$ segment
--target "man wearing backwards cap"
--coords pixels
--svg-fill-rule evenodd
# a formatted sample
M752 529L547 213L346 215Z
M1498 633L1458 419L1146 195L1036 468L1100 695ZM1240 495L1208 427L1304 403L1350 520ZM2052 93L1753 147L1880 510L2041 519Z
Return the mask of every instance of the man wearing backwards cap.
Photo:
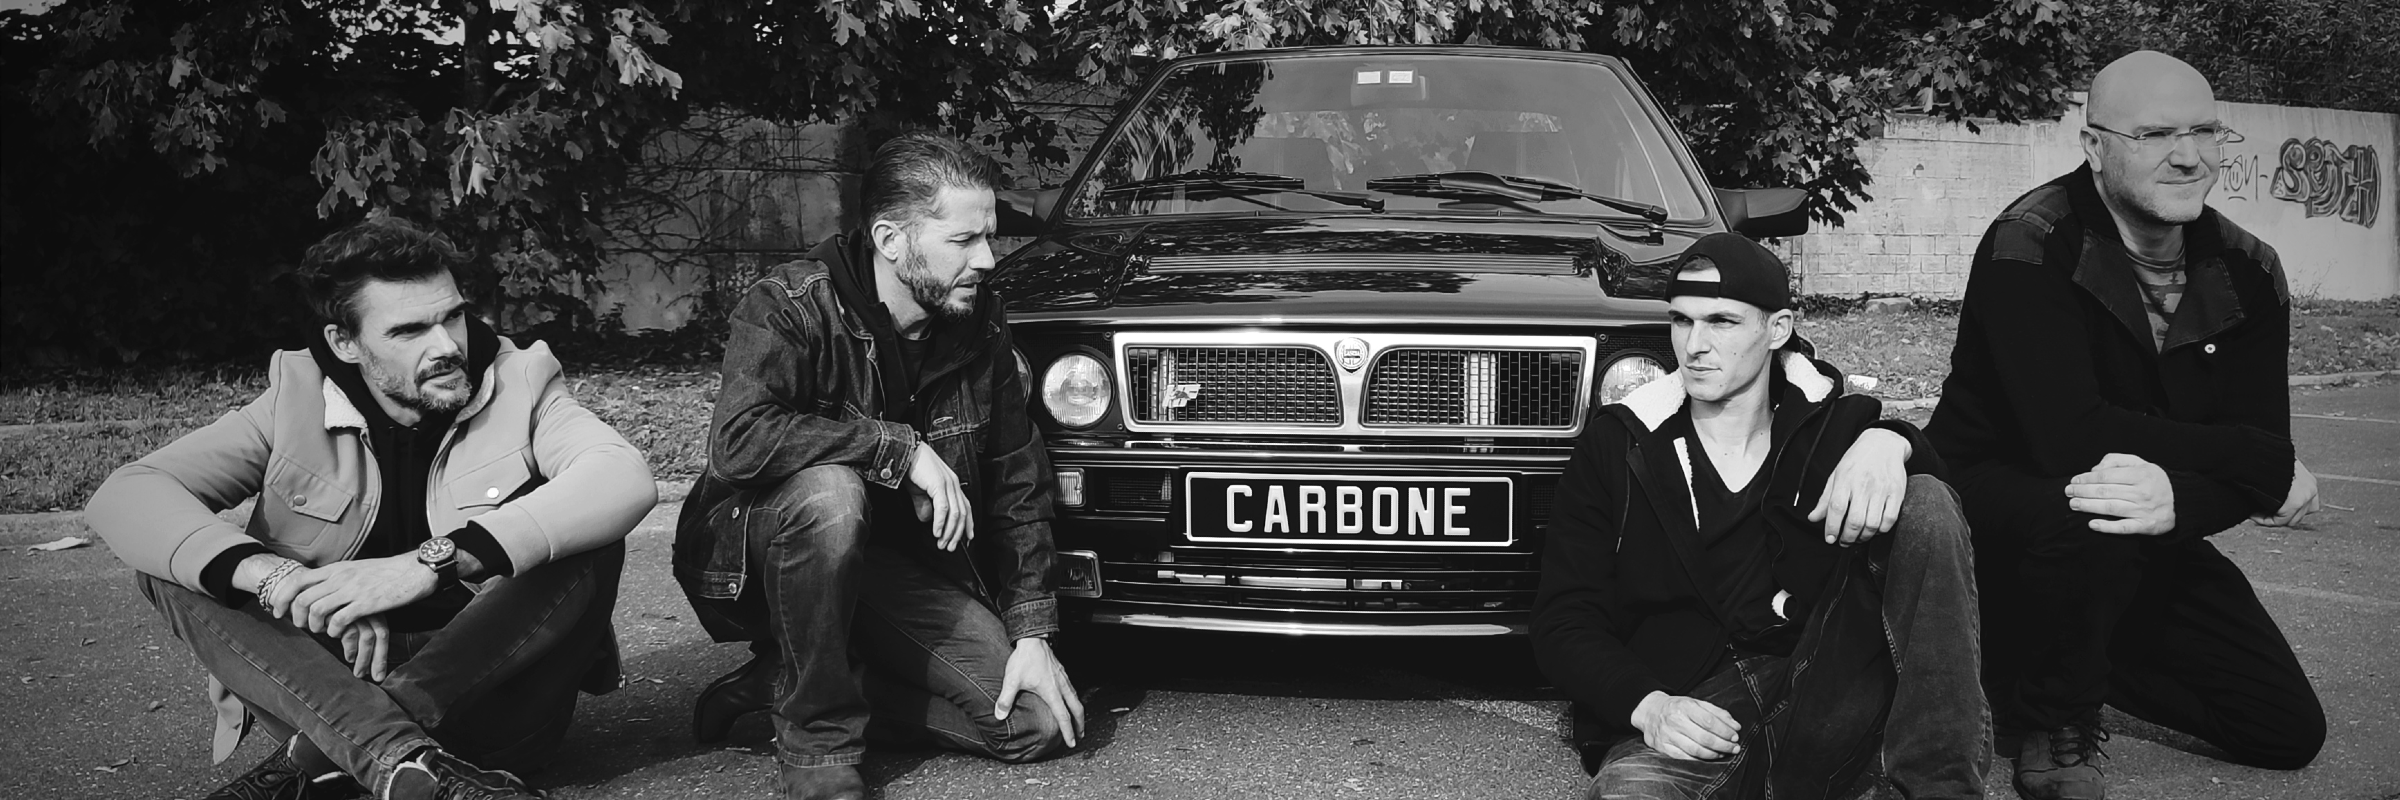
M1989 747L1988 712L1978 682L1977 614L1967 529L1936 455L1911 424L1878 420L1880 405L1870 397L1840 394L1843 378L1796 337L1785 268L1771 252L1737 234L1702 237L1682 258L1668 292L1673 346L1681 368L1601 410L1580 439L1560 483L1531 625L1540 667L1616 740L1601 757L1591 798L1822 797L1849 790L1870 763L1910 798L1981 797Z

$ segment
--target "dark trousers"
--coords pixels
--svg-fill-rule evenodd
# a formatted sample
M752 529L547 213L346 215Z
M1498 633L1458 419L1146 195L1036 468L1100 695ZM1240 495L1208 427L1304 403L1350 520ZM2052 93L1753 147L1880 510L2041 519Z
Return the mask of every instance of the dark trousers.
M359 678L341 658L339 640L308 632L272 617L253 602L230 608L210 597L143 573L138 586L212 675L256 714L272 734L302 734L337 766L369 788L383 787L393 767L419 747L437 745L483 767L527 771L543 766L569 726L581 680L612 642L610 623L625 553L621 542L540 566L517 576L490 581L447 625L432 631L394 634L392 667L381 685Z
M744 513L774 515L748 524L752 577L764 587L775 641L754 644L780 655L773 709L781 763L792 768L859 764L868 739L930 744L1012 762L1037 760L1063 750L1063 739L1042 699L1022 692L1006 721L994 716L999 690L1014 645L994 610L970 587L928 565L930 534L910 516L877 524L877 511L898 517L906 506L871 502L867 485L851 467L826 465L803 470L762 496Z
M1753 655L1740 658L1702 683L1688 695L1723 708L1741 722L1741 752L1720 761L1680 760L1651 749L1637 734L1609 750L1589 792L1589 800L1686 800L1767 797L1814 800L1845 792L1872 762L1905 798L1981 798L1990 749L1989 710L1978 680L1977 596L1969 535L1955 492L1933 477L1914 476L1895 529L1845 558L1790 656Z
M1983 590L1987 689L2005 725L2044 730L2095 714L2104 701L2145 720L2194 735L2225 750L2239 764L2294 770L2312 761L2327 735L2324 711L2291 647L2240 569L2205 539L2100 534L2087 527L2094 516L2068 510L2064 478L2042 479L2004 466L1990 465L1970 472L1961 486L1973 528Z

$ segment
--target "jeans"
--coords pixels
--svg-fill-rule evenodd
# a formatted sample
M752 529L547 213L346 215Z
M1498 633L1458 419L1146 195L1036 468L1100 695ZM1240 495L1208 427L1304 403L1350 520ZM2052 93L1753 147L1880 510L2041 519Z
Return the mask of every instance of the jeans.
M569 726L582 677L614 645L610 624L626 547L620 542L533 568L520 575L492 580L444 627L426 632L393 634L389 673L380 684L358 678L340 656L340 640L298 629L251 602L230 608L210 597L147 574L138 575L138 586L209 673L241 699L274 735L302 734L338 768L379 793L400 761L423 746L439 746L483 767L527 771L543 766Z
M2142 719L2191 734L2225 750L2238 764L2295 770L2312 762L2327 736L2323 707L2291 647L2240 569L2204 538L2178 540L2095 532L2087 526L2094 517L2067 508L2063 478L2048 479L1993 464L1970 473L1961 484L1973 524L1982 585L1991 601L1983 606L1988 691L2005 724L2028 729L2050 729L2096 714L2104 701Z
M999 617L979 592L928 565L932 536L896 494L876 501L853 467L826 465L802 470L756 500L748 530L751 563L764 590L775 638L754 648L773 647L780 657L773 706L779 760L787 767L855 765L863 758L867 739L929 744L1011 762L1034 761L1063 751L1064 740L1043 700L1020 692L1006 721L993 714L1013 646Z
M1669 758L1634 736L1610 748L1587 796L1592 800L1698 800L1702 798L1824 798L1848 790L1872 761L1904 798L1981 798L1991 748L1989 711L1979 681L1978 611L1969 533L1955 492L1933 477L1914 476L1895 528L1846 554L1790 656L1746 655L1707 679L1688 695L1723 708L1741 724L1741 752L1716 762Z

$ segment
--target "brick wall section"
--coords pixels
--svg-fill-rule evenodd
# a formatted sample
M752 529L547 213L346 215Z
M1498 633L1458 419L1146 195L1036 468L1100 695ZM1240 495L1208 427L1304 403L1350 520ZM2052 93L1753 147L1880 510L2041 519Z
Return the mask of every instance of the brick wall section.
M1847 214L1842 227L1816 225L1810 233L1782 244L1803 293L1845 296L1862 294L1958 297L1963 291L1971 258L1985 229L2007 204L2026 191L2074 167L2073 131L2082 124L2079 113L2067 119L2008 126L1980 120L1978 130L1920 115L1896 115L1887 122L1883 137L1861 145L1860 157L1874 179L1867 191L1874 197Z

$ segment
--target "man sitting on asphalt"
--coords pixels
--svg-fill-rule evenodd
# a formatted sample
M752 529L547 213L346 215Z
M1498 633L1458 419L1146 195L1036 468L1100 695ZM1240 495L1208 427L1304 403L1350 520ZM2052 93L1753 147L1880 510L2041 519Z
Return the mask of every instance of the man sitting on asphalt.
M1927 435L1954 468L1973 530L1984 602L1988 691L2005 730L2023 730L2015 782L2027 798L2096 800L2106 795L2098 762L2102 703L2211 742L2245 765L2295 770L2311 762L2327 735L2323 709L2292 649L2240 570L2204 538L2250 519L2286 526L2318 507L2315 479L2297 459L2291 439L2286 371L2290 307L2276 251L2206 206L2223 144L2237 137L2221 120L2208 81L2188 64L2148 50L2118 59L2095 76L2082 141L2088 164L2017 199L1987 230L1970 270L1949 377Z
M1532 619L1533 642L1542 670L1605 728L1622 737L1601 759L1590 798L1827 797L1851 787L1870 762L1909 798L1981 798L1989 749L1988 714L1977 679L1976 600L1966 526L1931 447L1906 422L1878 422L1881 404L1869 397L1840 394L1844 379L1796 339L1785 267L1771 252L1738 234L1703 236L1683 257L1668 291L1671 340L1681 368L1594 414L1561 478Z
M302 274L323 335L308 347L271 358L268 390L255 401L113 473L89 502L87 522L138 575L139 587L208 671L220 716L216 758L227 757L254 716L281 744L263 764L208 796L217 800L353 797L365 790L389 799L535 797L507 768L538 768L565 734L580 687L606 692L618 683L611 618L627 535L655 503L655 488L642 455L568 394L559 364L543 344L520 350L470 316L453 275L465 258L443 238L401 220L381 217L336 232L308 251ZM225 522L217 513L255 498L246 526Z
M1057 628L1052 576L1053 474L1026 410L1027 388L998 298L977 290L994 261L996 171L988 160L949 137L910 133L878 147L861 184L867 229L828 239L802 261L784 265L752 287L733 315L712 426L709 469L687 500L678 527L675 570L705 627L720 641L750 641L754 659L705 688L695 708L695 737L720 740L741 713L773 710L781 790L785 798L860 798L865 792L858 769L868 739L932 744L1013 762L1045 758L1074 745L1082 725L1082 706L1047 640Z

